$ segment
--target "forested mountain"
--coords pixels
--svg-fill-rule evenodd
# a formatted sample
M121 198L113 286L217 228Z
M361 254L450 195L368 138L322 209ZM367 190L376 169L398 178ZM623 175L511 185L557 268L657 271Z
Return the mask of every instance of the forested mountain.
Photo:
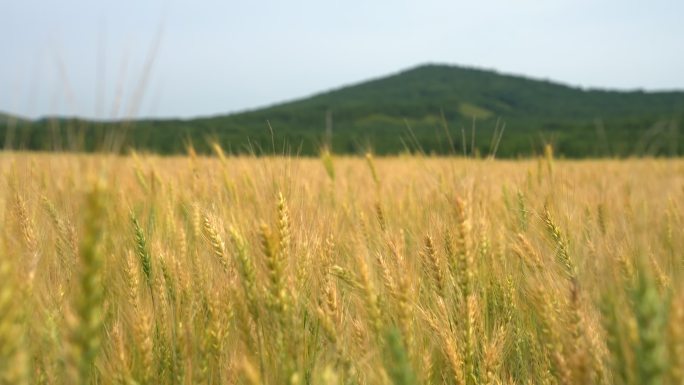
M185 151L190 142L198 152L209 152L209 143L216 141L228 152L316 154L323 144L330 144L335 153L357 153L371 150L379 154L422 151L426 153L489 154L501 135L497 156L509 157L529 155L540 151L544 143L552 143L558 153L569 157L646 155L681 155L684 151L684 134L677 133L684 114L684 92L609 91L577 88L556 83L478 69L441 65L425 65L389 76L344 87L297 100L246 112L185 120L142 120L127 122L96 122L65 118L8 123L8 119L0 118L0 140L4 139L6 148L29 149L125 150L130 147L167 154Z

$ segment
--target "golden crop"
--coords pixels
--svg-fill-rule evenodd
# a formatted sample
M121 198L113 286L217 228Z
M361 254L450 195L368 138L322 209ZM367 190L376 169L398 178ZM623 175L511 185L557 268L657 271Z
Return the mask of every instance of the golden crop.
M321 159L229 157L217 150L217 158L43 154L2 153L0 161L0 384L681 384L684 379L684 292L681 281L684 261L684 161L655 159L587 161L537 160L503 161L421 157L372 158L335 157L325 152Z

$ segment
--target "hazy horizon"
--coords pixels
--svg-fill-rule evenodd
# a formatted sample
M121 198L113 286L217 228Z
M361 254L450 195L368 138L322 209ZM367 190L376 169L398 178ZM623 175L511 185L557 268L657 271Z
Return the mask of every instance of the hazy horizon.
M501 0L473 4L433 1L416 4L382 1L371 4L356 2L322 4L311 1L283 4L272 2L265 6L204 1L188 4L175 1L136 2L128 0L113 4L91 4L83 0L44 4L36 0L6 4L6 22L0 25L0 41L7 56L0 64L0 111L32 118L55 115L95 118L150 117L185 118L225 114L262 107L385 76L428 63L464 66L551 81L575 87L620 90L684 90L684 55L679 48L684 27L676 18L684 11L683 4L661 0L642 6L637 3L609 1L597 5L589 1L562 1L552 4L534 0L511 3Z

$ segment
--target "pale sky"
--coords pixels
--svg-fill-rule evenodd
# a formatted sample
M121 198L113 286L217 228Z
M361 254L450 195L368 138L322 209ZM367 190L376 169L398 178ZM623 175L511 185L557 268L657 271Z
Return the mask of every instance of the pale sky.
M0 110L31 117L57 114L104 118L131 116L142 117L189 117L220 114L255 108L384 75L425 63L459 64L548 79L576 86L618 89L684 89L684 0L531 0L453 1L348 0L344 1L300 0L279 1L141 0L97 1L87 0L0 0Z

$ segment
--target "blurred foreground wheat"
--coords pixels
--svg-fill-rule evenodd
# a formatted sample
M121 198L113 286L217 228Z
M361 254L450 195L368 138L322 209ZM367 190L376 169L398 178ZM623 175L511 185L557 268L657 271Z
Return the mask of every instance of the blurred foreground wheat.
M684 263L684 160L554 161L551 156L537 160L501 161L414 157L384 158L335 158L326 152L321 159L227 157L217 149L217 158L165 158L137 155L126 157L0 153L0 235L0 384L643 384L681 384L684 379L684 292L681 280Z

